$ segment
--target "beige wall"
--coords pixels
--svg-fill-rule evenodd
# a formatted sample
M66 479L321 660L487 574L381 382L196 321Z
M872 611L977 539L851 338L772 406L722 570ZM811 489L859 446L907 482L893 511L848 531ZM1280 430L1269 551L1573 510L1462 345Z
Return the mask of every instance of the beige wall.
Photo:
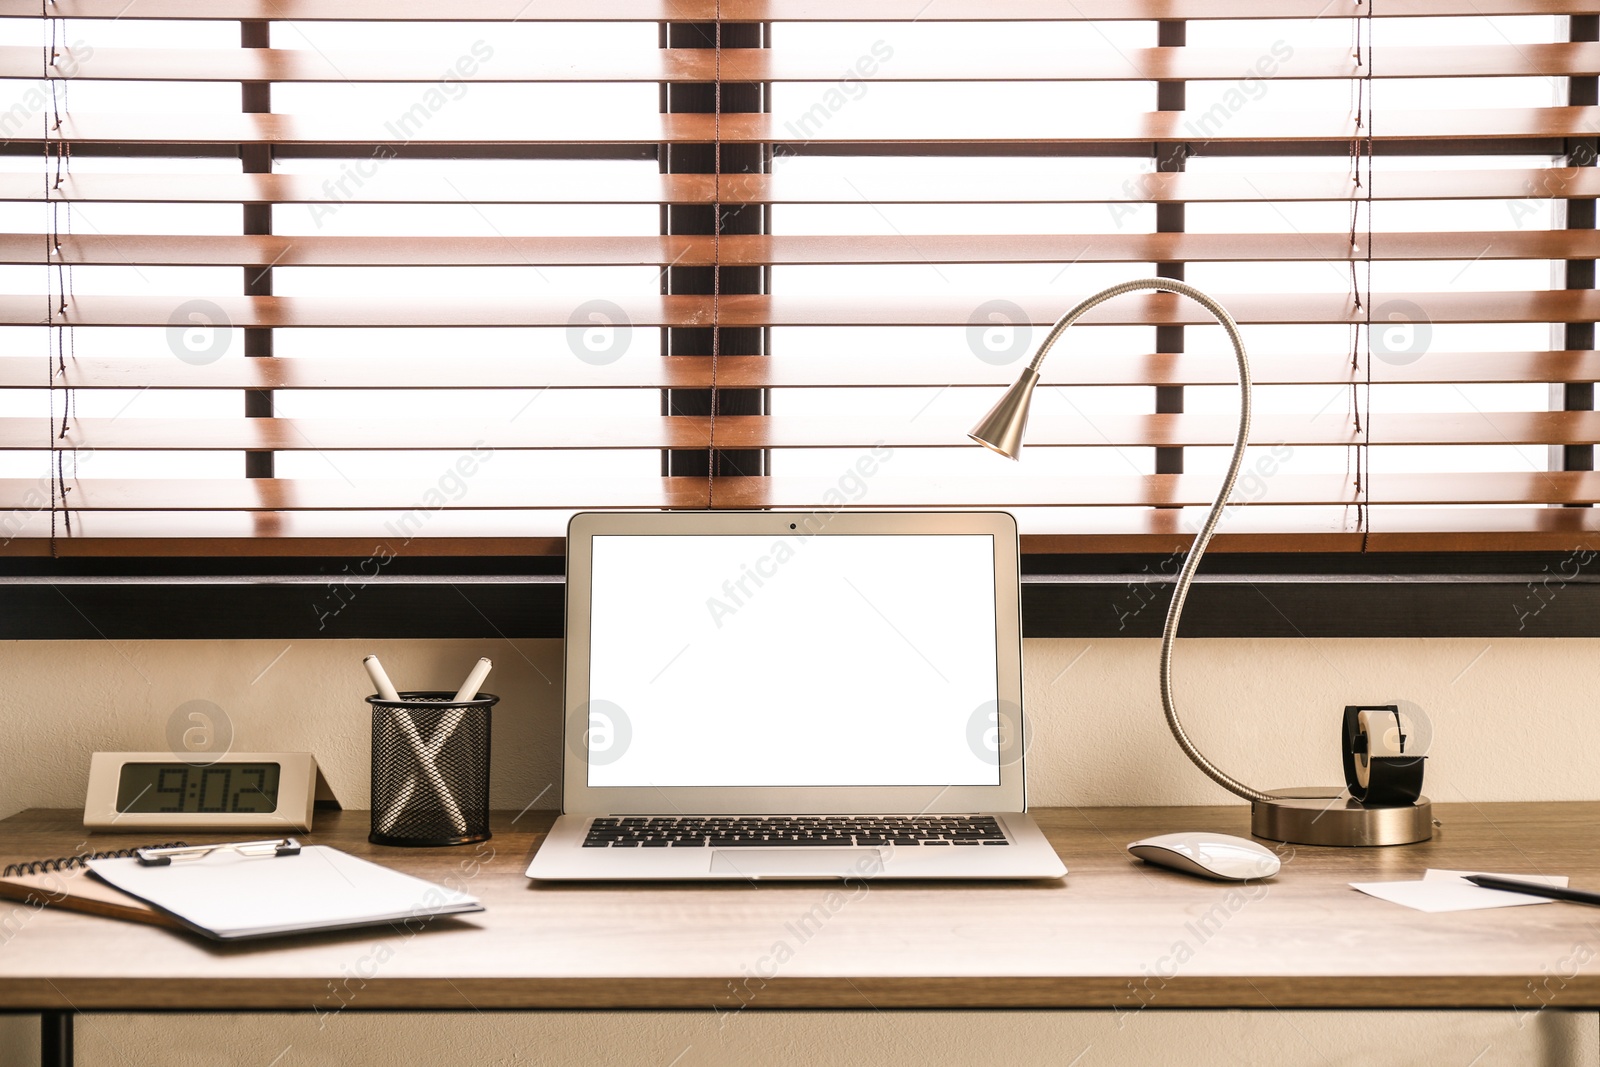
M346 806L366 808L370 685L359 661L369 651L379 654L401 688L455 688L479 654L496 661L488 688L503 697L495 712L493 797L496 807L557 806L561 648L559 641L199 641L195 642L21 642L0 645L0 717L7 729L0 760L0 817L30 806L80 807L90 752L99 749L166 749L169 722L191 701L209 701L232 724L234 750L313 750ZM1190 734L1224 769L1260 787L1338 782L1342 777L1336 741L1344 703L1410 700L1428 717L1434 733L1427 789L1436 801L1600 798L1600 716L1593 715L1600 640L1305 640L1185 640L1175 656L1180 707ZM1029 772L1031 804L1220 804L1233 799L1191 767L1165 732L1156 687L1155 640L1031 641L1025 651L1027 705L1033 727Z
M90 1018L80 1028L80 1064L238 1064L287 1067L301 1064L554 1063L582 1059L592 1037L609 1045L609 1062L665 1065L686 1048L680 1063L1068 1063L1087 1047L1080 1064L1282 1063L1600 1064L1597 1016L1548 1014L1519 1026L1510 1012L1480 1016L1286 1013L1258 1016L1143 1013L1120 1027L1109 1012L925 1017L754 1016L741 1034L717 1033L710 1014L451 1018L350 1016L321 1031L309 1020L278 1017ZM401 688L453 688L480 654L495 659L494 800L496 807L557 806L561 644L555 641L195 642L33 642L0 644L0 720L7 728L0 754L0 817L29 806L81 806L89 754L96 749L166 749L169 721L190 701L208 701L232 725L234 749L310 749L347 806L365 808L368 779L367 681L359 659L376 651ZM1341 778L1336 736L1344 703L1406 700L1420 708L1434 730L1427 790L1437 802L1600 798L1600 720L1593 708L1600 640L1194 640L1181 643L1176 660L1181 707L1192 738L1230 773L1263 787L1336 782ZM1187 764L1164 730L1156 688L1156 641L1034 641L1025 645L1027 705L1035 733L1029 754L1031 804L1218 804L1232 799ZM0 1019L0 1065L31 1062L34 1022ZM158 1042L142 1053L151 1034L204 1050L186 1060Z
M539 1067L580 1063L624 1067L844 1067L895 1064L1025 1067L1348 1067L1415 1065L1446 1067L1579 1067L1597 1062L1596 1017L1547 1011L1517 1026L1510 1012L1459 1016L1402 1012L1329 1013L1297 1012L1226 1016L1150 1012L1119 1021L1107 1013L943 1013L936 1015L747 1013L721 1031L712 1012L548 1015L531 1018L497 1014L433 1018L405 1028L382 1016L341 1016L322 1032L309 1017L255 1016L242 1019L161 1017L92 1019L83 1027L79 1063L96 1067L347 1067L363 1063ZM171 1031L179 1029L193 1042L187 1053L172 1042Z

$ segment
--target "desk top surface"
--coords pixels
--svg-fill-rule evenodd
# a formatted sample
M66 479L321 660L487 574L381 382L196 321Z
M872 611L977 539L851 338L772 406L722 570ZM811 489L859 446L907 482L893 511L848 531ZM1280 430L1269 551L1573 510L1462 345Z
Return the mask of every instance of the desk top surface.
M786 1008L1181 1007L1479 1007L1523 1011L1600 1006L1600 909L1567 903L1428 915L1357 893L1348 882L1415 878L1428 867L1569 875L1574 886L1600 887L1600 803L1436 805L1441 825L1431 843L1382 850L1280 846L1284 869L1270 882L1239 888L1145 866L1124 852L1131 839L1187 828L1248 834L1247 807L1042 809L1033 812L1072 872L1060 883L871 883L848 889L830 883L533 886L522 873L553 816L547 812L495 815L492 840L477 846L415 850L368 845L366 812L320 812L308 842L328 844L473 893L486 912L434 922L418 932L389 927L221 946L158 928L0 900L0 1010L81 1009L340 1009L687 1008L727 1011ZM0 862L149 843L149 835L85 834L77 812L32 810L0 822ZM185 834L194 843L229 837Z

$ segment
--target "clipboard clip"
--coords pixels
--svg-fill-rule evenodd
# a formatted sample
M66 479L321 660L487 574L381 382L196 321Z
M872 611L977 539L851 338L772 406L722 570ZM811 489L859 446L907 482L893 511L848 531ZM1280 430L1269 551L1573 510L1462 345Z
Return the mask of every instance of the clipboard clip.
M174 860L185 861L197 860L217 852L230 851L245 857L256 858L272 858L299 855L302 847L292 836L262 840L204 845L142 848L134 850L134 855L142 866L170 866Z

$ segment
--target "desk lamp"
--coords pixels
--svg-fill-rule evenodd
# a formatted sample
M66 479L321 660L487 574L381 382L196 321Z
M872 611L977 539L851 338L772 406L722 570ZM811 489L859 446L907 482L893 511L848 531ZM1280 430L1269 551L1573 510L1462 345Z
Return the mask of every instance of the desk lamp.
M1236 323L1218 301L1195 287L1178 280L1155 277L1125 281L1088 296L1060 318L1049 331L1027 368L969 435L974 441L1014 461L1020 457L1032 393L1046 355L1064 332L1093 307L1118 296L1140 290L1157 290L1184 296L1202 305L1224 328L1235 350L1240 394L1239 421L1230 464L1216 496L1177 577L1164 626L1160 655L1160 692L1168 726L1177 743L1192 762L1213 781L1252 803L1252 832L1260 837L1297 843L1354 846L1400 844L1429 839L1432 831L1431 805L1425 796L1406 806L1369 808L1346 796L1340 787L1282 789L1272 793L1261 792L1224 773L1201 753L1184 730L1175 705L1171 674L1173 646L1190 584L1235 485L1247 445L1251 418L1251 380L1247 355Z

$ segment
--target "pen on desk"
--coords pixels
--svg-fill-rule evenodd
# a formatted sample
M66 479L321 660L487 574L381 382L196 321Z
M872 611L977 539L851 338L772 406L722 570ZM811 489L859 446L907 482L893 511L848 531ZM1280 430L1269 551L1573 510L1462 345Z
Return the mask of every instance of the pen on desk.
M1465 875L1465 880L1483 888L1517 893L1551 899L1596 905L1600 905L1600 893L1489 875Z
M377 695L385 701L400 702L400 698L396 690L378 659L375 655L369 655L363 658L363 663L374 685Z
M492 662L487 658L480 658L477 662L454 697L454 703L463 703L475 699L480 688L492 668Z

